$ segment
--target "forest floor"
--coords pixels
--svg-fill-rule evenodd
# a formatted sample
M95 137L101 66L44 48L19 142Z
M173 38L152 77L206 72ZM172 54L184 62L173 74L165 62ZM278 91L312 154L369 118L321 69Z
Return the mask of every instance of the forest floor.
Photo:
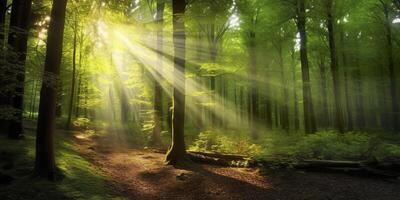
M201 199L292 199L360 199L364 200L373 199L398 200L400 196L400 185L398 180L391 181L371 178L350 176L341 174L332 174L296 171L262 172L258 169L252 168L233 168L196 164L185 169L177 169L163 164L164 155L150 150L143 150L123 145L112 137L87 137L79 135L75 135L78 151L99 169L109 176L109 186L130 199Z

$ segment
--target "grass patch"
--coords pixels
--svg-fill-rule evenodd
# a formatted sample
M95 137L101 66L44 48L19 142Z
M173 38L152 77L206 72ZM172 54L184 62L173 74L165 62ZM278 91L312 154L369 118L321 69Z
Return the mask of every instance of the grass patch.
M14 179L11 184L5 185L0 185L0 195L1 199L19 200L26 199L54 200L71 199L125 199L111 190L107 184L108 178L83 157L79 155L76 146L74 145L72 137L62 133L57 133L55 141L56 153L56 161L59 168L65 175L64 179L55 183L32 177L32 171L34 164L34 153L35 139L32 132L28 132L25 140L17 141L8 140L4 137L0 137L0 172L13 177Z

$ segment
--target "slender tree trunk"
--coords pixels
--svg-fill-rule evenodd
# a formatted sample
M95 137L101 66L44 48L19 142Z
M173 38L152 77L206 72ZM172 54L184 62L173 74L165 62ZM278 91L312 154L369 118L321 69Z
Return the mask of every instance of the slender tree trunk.
M323 55L320 56L319 67L321 83L321 87L322 103L322 111L320 115L320 119L322 127L327 128L330 126L330 115L328 105L328 94L327 79L326 74L325 59Z
M185 33L185 26L184 17L185 13L186 1L184 0L172 0L173 20L173 29L174 51L174 62L175 68L174 77L175 81L174 86L174 94L172 125L172 143L168 152L166 156L166 163L173 165L181 165L189 161L186 151L184 136L185 114L185 61L185 42L186 38ZM182 84L184 85L177 85Z
M399 106L397 88L396 76L395 67L395 63L393 54L392 27L392 20L389 15L390 15L389 10L390 9L388 3L384 4L383 5L383 6L385 18L386 40L387 44L387 51L386 55L387 55L389 73L390 81L390 88L392 107L392 116L393 130L396 131L400 131L399 110Z
M8 62L12 64L16 64L15 71L11 74L15 74L15 79L13 76L16 85L11 98L11 102L12 108L16 111L10 124L10 129L8 134L10 138L17 139L23 134L23 122L24 100L25 72L25 63L26 59L28 38L32 0L13 0L12 12L10 22L10 33L8 39L8 43L10 47L10 50L12 50L16 53L17 63L15 63L15 60L9 60Z
M121 121L124 126L129 120L129 115L130 111L129 106L129 100L127 94L124 87L123 88L123 83L119 80L120 83L118 84L119 86L119 96L120 104L121 112L120 110Z
M349 75L346 68L344 68L344 72L345 90L346 107L347 119L347 131L352 131L353 129L353 116L351 108L351 103L350 90L350 86ZM342 58L345 59L347 58Z
M33 100L32 105L32 117L30 118L34 119L34 114L37 110L36 109L36 105L37 101L36 103L38 92L38 90L40 86L40 81L37 81L35 85Z
M8 82L9 72L7 64L5 57L6 51L5 41L6 35L6 16L7 0L0 0L0 54L0 84L2 85L6 85L10 84ZM9 98L9 93L6 88L9 88L7 87L0 89L0 109L5 111L10 107ZM1 130L7 132L9 128L9 123L10 123L8 119L4 118L5 119L0 119L0 126Z
M274 107L275 113L274 111L275 117L275 128L279 128L280 126L280 114L279 110L280 111L278 106L278 102L279 101L275 100Z
M282 44L278 44L276 45L278 52L278 56L280 68L279 71L280 71L280 75L282 91L282 103L280 109L280 120L282 129L286 131L287 132L289 132L289 117L288 102L288 98L287 81L286 81L284 65Z
M76 97L77 97L75 108L75 116L76 118L80 117L81 98L82 88L82 84L83 80L82 77L86 70L83 67L83 40L84 34L82 28L80 31L79 50L79 62L78 60L79 66L79 70L78 85ZM82 69L82 73L81 71Z
M75 15L73 21L74 19L73 30L73 41L72 68L71 88L70 95L68 112L68 116L67 121L66 128L69 129L71 128L71 123L73 112L74 98L75 94L76 76L76 69L77 41L78 24L77 20L78 20L76 15Z
M76 95L75 112L75 118L81 117L80 116L80 107L81 99L80 94L81 96L82 80L82 74L79 74L78 81L77 91Z
M361 74L360 64L359 55L359 51L358 42L355 43L357 43L356 52L357 50L355 61L355 75L356 95L357 102L356 109L357 110L356 115L357 115L356 118L357 127L361 130L363 130L364 129L366 124L365 121L364 101L363 90L363 82Z
M249 56L250 60L250 72L249 76L250 81L251 103L251 115L250 119L251 131L251 136L253 140L255 140L259 138L258 132L259 110L259 102L257 73L257 59L256 38L256 33L251 31L250 36Z
M340 133L344 133L343 117L342 104L341 106L342 96L341 85L339 76L339 72L338 68L336 43L335 39L334 24L335 19L332 13L332 0L328 0L327 5L327 19L328 35L330 52L331 62L331 70L333 82L334 91L335 109L335 125L337 129Z
M161 142L161 135L162 123L161 121L163 113L162 112L162 93L161 80L155 80L154 97L154 106L153 108L155 112L154 115L154 128L153 128L151 141L152 145L159 145ZM163 60L162 62L163 57L161 52L163 52L163 28L164 12L165 4L162 0L158 0L157 3L157 11L156 15L157 29L157 46L158 56L158 68L157 73L161 73L159 77L162 77L163 69Z
M0 51L3 52L5 43L5 35L6 33L5 28L6 20L6 16L7 0L0 0ZM3 57L2 55L0 58Z
M268 71L269 66L267 66L267 72L265 76L268 77L266 84L265 99L265 118L266 118L265 122L266 126L268 129L272 129L273 127L272 105L272 101L271 99L272 95L271 94L272 90L270 82L272 77L270 74L269 69Z
M210 79L210 88L211 92L210 99L210 103L215 104L216 98L216 78L215 76L211 76ZM215 107L217 106L213 105L215 106L210 107L210 124L212 127L215 126L215 122L217 118L216 115L216 111Z
M89 85L87 78L85 81L85 87L84 91L85 89L84 96L84 117L87 118L88 118L88 100L89 92L88 83Z
M240 108L239 107L240 115L240 124L243 125L244 119L244 107L245 107L244 103L245 105L244 100L244 95L243 86L240 86L239 90Z
M292 71L293 87L294 105L294 126L295 130L299 130L300 128L300 122L298 101L297 86L296 88L297 82L296 71L295 54L293 50L291 54L292 60Z
M353 120L353 116L351 104L352 103L350 95L350 79L349 81L350 75L348 71L348 62L346 49L345 44L345 39L344 32L342 29L340 32L340 41L342 49L341 48L342 58L342 62L344 74L344 80L345 86L344 84L345 90L346 105L347 121L347 129L348 131L352 131L354 126Z
M30 93L29 112L29 118L32 119L33 119L33 106L34 98L36 91L35 92L36 86L36 81L34 80L33 79Z
M53 141L55 125L55 115L57 94L57 90L59 86L60 68L62 56L65 16L67 0L53 0L53 7L51 13L51 19L48 31L47 46L44 70L44 80L42 84L39 109L36 142L36 150L35 171L38 176L52 180L55 180L55 168L54 148ZM52 82L46 80L57 80Z
M305 127L305 133L312 133L316 132L316 127L314 111L312 97L311 85L309 71L309 67L307 42L306 21L306 13L305 4L304 0L297 0L297 25L298 31L300 35L300 54L302 70L303 92L304 119Z

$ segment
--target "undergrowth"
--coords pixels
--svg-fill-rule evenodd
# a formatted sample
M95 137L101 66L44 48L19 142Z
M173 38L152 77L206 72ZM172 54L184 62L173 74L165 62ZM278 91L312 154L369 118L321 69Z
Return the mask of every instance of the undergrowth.
M366 160L383 161L389 159L400 159L400 135L385 133L373 133L351 132L342 134L334 131L323 131L307 135L299 133L267 132L262 134L261 139L254 142L247 136L250 134L233 132L224 132L217 130L208 130L210 131L201 132L198 137L192 144L189 149L195 151L241 154L247 155L256 159L268 160L275 162L279 165L291 166L299 160L310 159L341 160Z
M78 153L73 141L72 137L58 132L55 139L56 145L56 160L58 167L65 176L63 179L54 183L41 179L36 178L32 176L32 171L34 163L34 138L33 133L27 133L25 140L16 141L12 141L5 138L0 138L0 172L1 174L13 177L13 181L7 185L1 185L0 190L0 199L19 200L27 199L38 200L86 199L124 199L111 190L107 184L108 178L94 166Z

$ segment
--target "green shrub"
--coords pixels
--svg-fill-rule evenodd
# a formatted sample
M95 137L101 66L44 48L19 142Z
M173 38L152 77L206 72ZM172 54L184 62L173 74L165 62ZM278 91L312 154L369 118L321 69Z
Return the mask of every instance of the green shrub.
M365 134L361 133L352 133L340 134L336 132L330 131L326 131L322 132L318 132L318 133L305 136L297 145L297 156L300 158L307 158L330 159L359 159L364 157L366 152L368 152L371 137Z
M379 160L377 161L384 160L387 158L400 158L400 145L398 144L380 144L373 153L373 155L374 159Z
M261 146L251 143L248 138L244 137L234 137L225 135L220 132L216 130L210 131L205 131L200 133L198 137L189 148L189 150L194 151L212 152L225 153L238 154L242 154L250 156L255 156L259 155L262 151Z

